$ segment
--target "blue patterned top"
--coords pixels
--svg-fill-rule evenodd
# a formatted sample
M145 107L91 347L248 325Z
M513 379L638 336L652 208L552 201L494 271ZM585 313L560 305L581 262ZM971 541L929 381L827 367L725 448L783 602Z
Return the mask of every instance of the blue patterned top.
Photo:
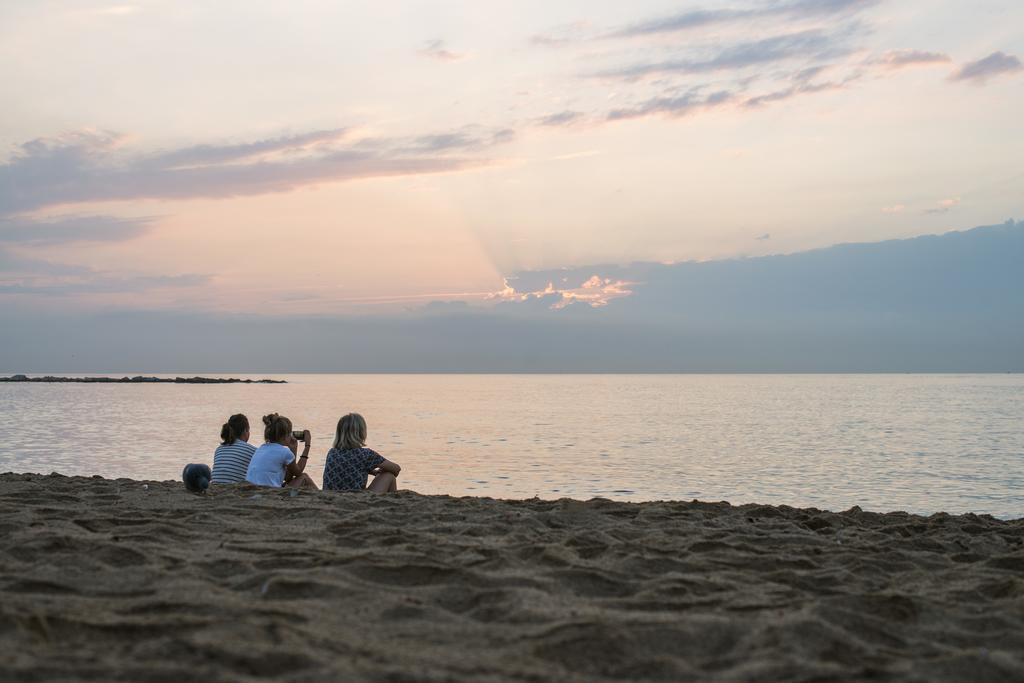
M380 465L385 459L372 449L363 448L340 450L333 447L328 453L326 459L323 478L323 490L349 491L366 489L369 472Z

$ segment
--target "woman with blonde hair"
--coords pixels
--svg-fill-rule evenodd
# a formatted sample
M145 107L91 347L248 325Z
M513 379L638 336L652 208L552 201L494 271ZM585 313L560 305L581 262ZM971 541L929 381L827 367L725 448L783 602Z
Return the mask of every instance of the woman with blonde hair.
M334 443L326 458L323 480L323 490L351 491L358 490L367 490L377 492L392 492L397 490L397 477L402 469L399 465L384 458L373 450L365 447L367 436L367 426L363 417L355 412L342 417L338 422ZM373 481L368 483L368 476L374 475Z
M246 475L246 481L255 485L274 487L318 488L312 479L303 471L307 463L311 442L311 434L307 429L300 435L304 445L303 455L296 457L298 441L292 430L292 422L287 418L274 413L263 417L265 442L252 455Z

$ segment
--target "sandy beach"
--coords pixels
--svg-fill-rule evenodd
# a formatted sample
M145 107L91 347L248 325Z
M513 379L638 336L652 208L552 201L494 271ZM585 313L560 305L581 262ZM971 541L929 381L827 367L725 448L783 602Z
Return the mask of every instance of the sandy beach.
M365 680L632 680L823 681L829 680L1024 681L1024 520L1004 521L982 516L884 514L697 502L520 501L424 496L409 492L388 496L280 491L233 485L190 496L179 483L36 475L0 474L0 679L7 681L108 680L126 681Z

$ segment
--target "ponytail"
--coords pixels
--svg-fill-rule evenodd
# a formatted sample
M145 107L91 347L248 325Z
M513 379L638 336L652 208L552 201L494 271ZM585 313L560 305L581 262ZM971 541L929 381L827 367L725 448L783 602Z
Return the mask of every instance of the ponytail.
M249 429L249 423L247 417L243 414L235 414L230 417L226 423L222 426L221 433L222 445L231 445Z

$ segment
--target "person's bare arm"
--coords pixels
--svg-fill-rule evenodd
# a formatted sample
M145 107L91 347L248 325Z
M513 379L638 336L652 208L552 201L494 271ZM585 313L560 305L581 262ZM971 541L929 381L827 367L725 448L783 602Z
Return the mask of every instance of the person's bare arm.
M308 456L311 445L311 434L309 430L305 430L303 434L303 440L304 446L302 454L293 460L287 467L288 480L296 477L302 474L308 461ZM294 455L297 453L297 441L292 438L290 447Z
M397 463L384 459L382 463L375 468L372 474L377 474L381 472L388 472L392 474L396 477L401 473L401 467Z

